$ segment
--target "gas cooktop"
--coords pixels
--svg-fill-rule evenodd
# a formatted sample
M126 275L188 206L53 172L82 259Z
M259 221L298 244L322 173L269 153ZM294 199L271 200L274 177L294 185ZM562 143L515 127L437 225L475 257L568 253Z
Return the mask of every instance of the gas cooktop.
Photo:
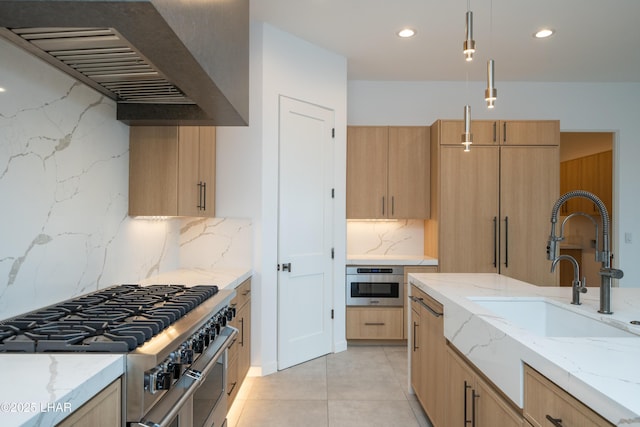
M0 322L0 352L129 352L141 345L218 292L217 286L203 285L188 287L181 285L158 285L142 286L135 284L122 284L56 304Z

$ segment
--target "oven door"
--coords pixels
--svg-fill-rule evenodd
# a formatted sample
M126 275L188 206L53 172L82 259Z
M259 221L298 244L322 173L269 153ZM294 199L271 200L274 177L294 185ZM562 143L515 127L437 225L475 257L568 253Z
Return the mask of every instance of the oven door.
M403 306L403 275L379 275L359 274L347 276L346 302L348 306Z
M137 425L145 427L222 427L225 423L227 404L225 388L226 381L227 349L236 338L238 334L238 330L232 327L227 326L216 341L216 345L208 347L205 351L161 399L151 409Z

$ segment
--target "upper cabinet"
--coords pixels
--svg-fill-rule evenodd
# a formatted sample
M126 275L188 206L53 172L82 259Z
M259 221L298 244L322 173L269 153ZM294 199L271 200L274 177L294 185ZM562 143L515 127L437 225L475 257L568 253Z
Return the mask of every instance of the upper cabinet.
M130 216L180 216L213 217L215 196L215 151L216 135L215 127L193 126L131 126L130 131L129 211Z
M349 126L347 137L347 219L423 219L430 217L430 140L429 127Z
M559 141L559 123L522 121L511 129L512 122L472 122L472 132L480 129L477 135L489 136L487 144L477 143L476 134L470 152L464 152L460 139L463 121L438 121L431 126L432 137L432 193L434 210L430 221L425 222L425 254L438 258L441 272L499 273L537 285L556 285L556 274L551 273L544 249L548 235L551 209L558 197L559 183L559 145L550 145L550 141ZM523 134L525 125L542 140L534 145L532 136ZM503 143L501 123L506 123L508 145ZM547 135L546 127L558 129L557 136ZM494 123L496 131L500 144L493 144ZM509 131L518 128L511 137ZM516 144L514 138L522 144Z
M472 120L471 125L471 130L474 145L545 145L558 146L560 141L560 134L559 121L555 120L540 121L526 120L498 120L494 121L484 120ZM440 132L441 136L440 143L444 145L456 145L461 143L461 136L464 130L464 122L460 120L441 120Z

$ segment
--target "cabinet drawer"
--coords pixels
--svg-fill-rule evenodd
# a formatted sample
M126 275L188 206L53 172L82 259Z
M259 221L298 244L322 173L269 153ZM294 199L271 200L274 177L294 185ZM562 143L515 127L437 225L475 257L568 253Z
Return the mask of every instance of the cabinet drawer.
M236 296L232 299L231 303L236 305L237 310L241 308L248 302L251 297L251 281L249 278L245 281L236 288Z
M524 410L525 418L534 426L549 426L553 425L549 418L560 420L557 425L589 427L613 426L613 425L555 384L529 366L525 365L524 392Z
M403 307L347 307L346 319L347 329L346 333L347 339L403 339Z

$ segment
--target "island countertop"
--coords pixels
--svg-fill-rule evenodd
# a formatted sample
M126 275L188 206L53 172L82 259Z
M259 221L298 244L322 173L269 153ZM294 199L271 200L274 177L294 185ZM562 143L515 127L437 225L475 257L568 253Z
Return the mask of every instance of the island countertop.
M571 305L571 287L539 287L498 274L434 274L418 273L409 275L410 282L444 305L444 336L517 405L523 407L523 362L537 370L615 425L640 426L640 326L633 326L629 321L640 320L640 289L628 288L612 288L612 315L604 315L597 312L599 305L599 288L589 288L588 293L581 295L582 306ZM565 305L567 309L635 333L637 337L624 338L544 337L518 327L471 300L470 297L499 297L503 298L540 297Z

